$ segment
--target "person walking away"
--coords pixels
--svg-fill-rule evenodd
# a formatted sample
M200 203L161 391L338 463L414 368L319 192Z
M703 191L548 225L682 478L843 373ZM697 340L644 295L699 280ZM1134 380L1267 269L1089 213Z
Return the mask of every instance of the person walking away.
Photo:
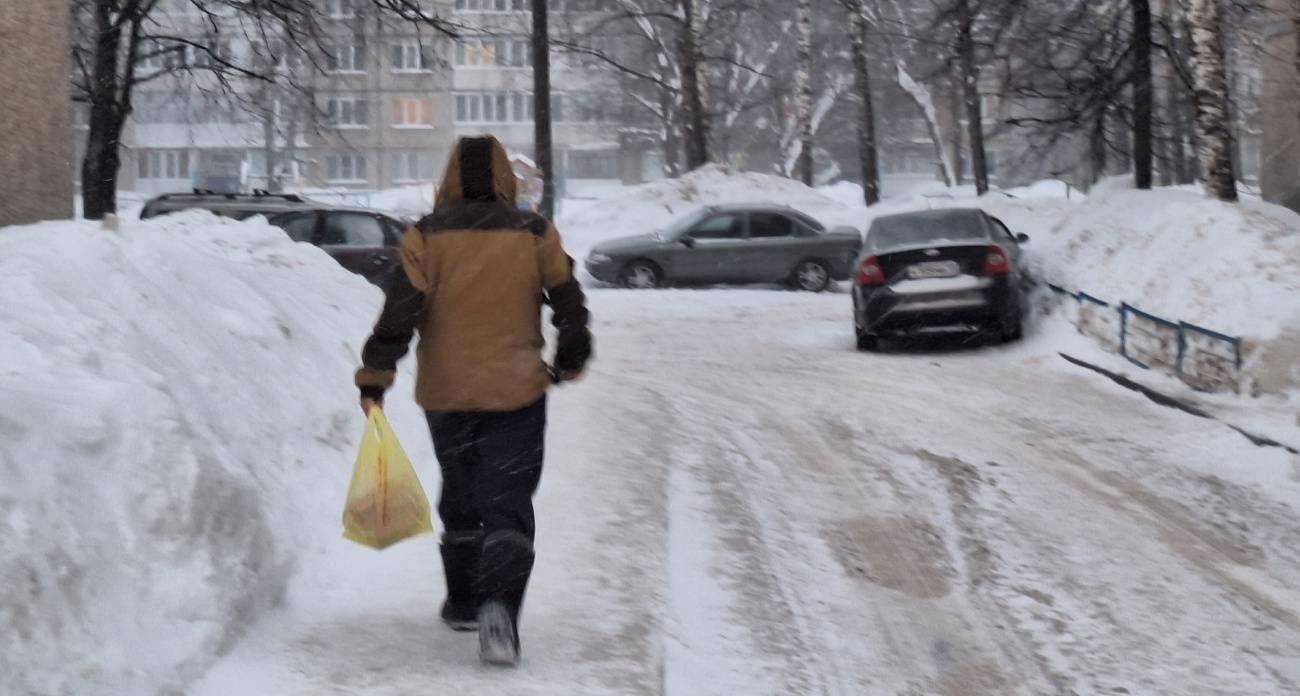
M542 470L548 386L580 377L593 351L585 298L555 227L542 216L516 208L516 179L504 148L494 137L462 138L454 148L436 196L435 210L406 233L401 249L402 268L393 275L381 315L362 352L362 366L355 374L363 411L382 406L384 393L393 383L397 362L406 354L413 332L419 332L415 400L425 411L443 479L438 511L444 530L441 547L447 590L441 618L455 630L478 630L481 659L488 664L516 665L520 658L518 618L534 560L535 521L532 501ZM544 362L541 309L549 303L558 337L553 364Z

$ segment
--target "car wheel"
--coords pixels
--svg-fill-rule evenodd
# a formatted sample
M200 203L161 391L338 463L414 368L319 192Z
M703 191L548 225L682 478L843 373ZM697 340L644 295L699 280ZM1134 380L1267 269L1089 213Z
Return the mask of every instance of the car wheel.
M856 334L856 344L857 350L867 352L878 352L880 349L880 340L879 336L858 331Z
M635 289L652 289L662 286L662 275L658 267L649 261L641 260L635 260L625 265L620 274L620 283L625 287Z
M823 262L816 260L806 260L799 263L792 276L792 283L798 289L810 292L821 292L827 289L831 281L829 270Z

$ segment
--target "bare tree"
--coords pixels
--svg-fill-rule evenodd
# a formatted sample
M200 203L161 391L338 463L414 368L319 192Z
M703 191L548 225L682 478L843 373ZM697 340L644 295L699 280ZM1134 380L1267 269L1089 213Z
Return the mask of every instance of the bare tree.
M1193 37L1196 48L1196 94L1201 170L1208 194L1223 201L1235 202L1237 198L1235 170L1232 153L1232 136L1222 11L1219 0L1192 0Z
M970 0L956 0L955 6L958 59L968 132L968 141L977 195L985 195L989 189L988 170L983 127L983 112L979 81L980 77L976 60L975 13Z
M869 51L869 27L866 15L867 9L861 0L841 0L849 16L856 92L861 102L861 110L858 121L859 154L864 201L868 207L880 202L879 153L877 143L874 103L872 94Z
M550 84L550 41L547 0L532 0L532 46L535 148L536 162L542 174L543 190L540 213L547 218L553 218L555 191L552 133L551 89Z
M301 0L174 0L168 4L158 0L73 0L74 99L89 104L89 126L81 177L85 216L94 219L116 212L116 196L121 157L123 129L135 108L135 93L142 84L181 73L204 78L205 88L238 99L247 98L236 94L236 84L281 84L288 76L278 69L278 61L257 60L259 53L273 50L310 56L317 53L320 35L315 4ZM427 25L455 37L456 26L422 9L417 0L355 0ZM170 9L184 9L202 29L199 33L180 31L165 19ZM234 37L258 48L249 59L235 56L226 49ZM253 103L266 102L255 97L266 90L251 90ZM308 70L321 68L310 59L303 64Z
M1132 51L1133 55L1133 156L1136 187L1143 190L1151 188L1153 159L1152 142L1153 114L1153 83L1151 53L1152 49L1152 18L1150 0L1131 0L1133 19Z
M810 187L813 183L813 133L812 42L813 36L811 0L799 0L797 8L798 41L797 60L795 70L795 89L796 117L799 140L799 152L794 168L794 177Z
M709 163L709 124L706 91L707 87L706 64L702 53L700 31L702 25L701 4L706 0L677 0L677 17L679 25L677 31L679 76L683 98L686 163L687 170L693 170Z

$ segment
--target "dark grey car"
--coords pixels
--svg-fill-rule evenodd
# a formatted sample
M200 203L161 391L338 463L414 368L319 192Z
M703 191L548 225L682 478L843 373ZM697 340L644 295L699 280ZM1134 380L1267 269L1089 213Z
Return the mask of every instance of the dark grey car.
M1024 273L1020 245L1030 240L1026 234L1013 234L1003 222L978 209L949 209L878 217L869 229L852 292L858 349L879 350L881 339L940 328L982 331L1008 341L1021 337L1027 279Z
M611 240L594 247L584 265L594 278L632 288L651 288L674 284L787 282L799 289L817 292L827 289L831 281L849 279L862 240L858 229L844 226L829 230L814 218L784 206L735 205L706 207L652 234Z
M399 247L403 236L410 223L369 209L327 205L291 194L274 194L263 192L248 194L221 194L198 191L188 194L166 194L150 200L140 214L141 220L188 209L202 209L240 221L256 215L266 216L270 224L285 230L294 241L311 243L322 248L345 268L363 276L379 287L386 288L389 279L399 264Z

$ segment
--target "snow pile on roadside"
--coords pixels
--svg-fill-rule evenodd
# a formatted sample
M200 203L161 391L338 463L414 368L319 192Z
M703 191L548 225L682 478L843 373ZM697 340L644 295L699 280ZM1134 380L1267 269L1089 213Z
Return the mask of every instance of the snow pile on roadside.
M335 530L358 422L350 380L358 349L383 299L380 292L310 245L298 244L258 219L239 223L192 211L150 221L62 222L0 230L0 539L0 694L179 694L266 609L279 601L300 552L334 542L319 536Z
M1256 391L1280 392L1300 384L1300 216L1280 207L1257 202L1232 205L1214 201L1197 192L1174 189L1139 191L1129 188L1123 180L1113 180L1095 188L1091 196L1056 229L1034 241L1032 258L1038 278L1073 291L1082 291L1112 303L1126 302L1140 309L1172 321L1184 321L1243 338L1247 362L1245 369Z
M724 204L770 204L785 205L813 216L828 226L850 225L863 230L865 223L861 209L855 209L828 197L794 180L765 174L737 172L723 165L708 165L685 176L631 187L562 215L557 222L569 253L579 259L584 258L591 247L607 239L649 233L704 206Z

